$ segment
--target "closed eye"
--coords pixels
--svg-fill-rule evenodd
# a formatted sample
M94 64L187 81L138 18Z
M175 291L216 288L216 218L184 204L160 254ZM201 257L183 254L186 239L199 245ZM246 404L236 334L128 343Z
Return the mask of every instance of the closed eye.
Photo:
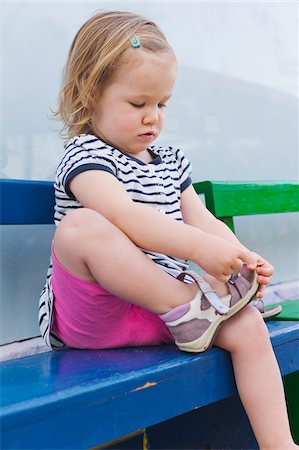
M140 104L138 103L130 102L131 105L136 108L141 108L145 106L145 103ZM160 108L165 108L168 106L164 103L159 103L158 106Z
M131 105L136 108L141 108L146 104L144 103L141 104L130 102Z

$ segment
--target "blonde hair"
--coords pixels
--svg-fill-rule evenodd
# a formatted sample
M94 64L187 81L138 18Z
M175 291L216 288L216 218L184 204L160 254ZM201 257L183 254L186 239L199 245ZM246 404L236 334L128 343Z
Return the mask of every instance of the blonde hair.
M133 48L129 40L135 33L138 37L142 49L153 52L165 52L174 55L173 50L156 24L146 18L133 13L127 12L114 11L110 12L99 13L90 18L79 30L75 37L70 49L64 71L62 87L59 97L58 111L53 114L63 122L62 134L68 139L78 134L91 132L91 120L94 109L94 101L93 96L96 89L98 94L111 77L118 65L120 58L127 49Z

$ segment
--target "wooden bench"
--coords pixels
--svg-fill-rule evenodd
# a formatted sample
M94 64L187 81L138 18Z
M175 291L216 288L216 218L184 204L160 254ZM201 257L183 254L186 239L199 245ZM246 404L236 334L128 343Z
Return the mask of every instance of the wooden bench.
M151 448L220 448L238 448L238 444L232 444L232 439L239 438L243 448L257 448L248 424L237 425L242 414L240 405L236 406L237 397L230 356L227 352L214 348L200 355L181 353L173 344L165 346L104 350L67 350L45 353L0 363L1 377L1 449L85 449L99 445L103 448L108 448L109 442L133 433L138 436L112 448L147 448L146 438ZM229 199L238 191L245 200L243 212L248 214L270 212L298 211L298 185L294 183L195 183L196 192L206 194L207 206L232 227L232 217L241 213ZM52 183L37 181L1 180L1 224L46 224L53 223L54 192ZM299 371L299 323L294 321L277 321L268 323L272 343L283 376ZM224 401L231 402L224 405L224 412L217 422L216 430L212 430L214 440L218 435L218 443L207 435L207 429L212 426L210 416L215 417L215 408ZM277 202L266 202L264 206L249 206L256 195L266 191ZM231 421L234 416L233 431L224 432L225 420ZM192 420L196 420L196 433L187 429ZM147 438L141 432L147 428Z

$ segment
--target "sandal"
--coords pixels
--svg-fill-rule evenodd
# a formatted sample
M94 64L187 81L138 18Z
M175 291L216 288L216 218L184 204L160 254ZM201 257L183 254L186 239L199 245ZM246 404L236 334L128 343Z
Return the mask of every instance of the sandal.
M262 299L254 298L251 303L254 307L255 307L260 311L262 316L265 321L273 318L280 314L282 310L282 306L280 305L276 305L272 307L268 308L266 308Z
M197 283L199 290L194 299L188 303L179 306L166 313L159 316L165 323L175 340L176 344L180 350L190 352L202 352L211 347L223 322L234 315L250 302L255 295L258 289L257 272L242 268L242 272L232 276L227 284L229 294L223 297L219 298L209 284L198 274L192 271L184 272L178 277L182 282L186 275L190 277Z

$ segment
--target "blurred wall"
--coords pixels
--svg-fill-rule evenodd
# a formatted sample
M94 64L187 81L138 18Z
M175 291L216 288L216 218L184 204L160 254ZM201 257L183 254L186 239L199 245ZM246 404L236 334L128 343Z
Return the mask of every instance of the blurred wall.
M127 2L123 1L115 2L10 2L1 3L2 60L0 137L1 141L1 178L52 179L64 148L57 134L60 125L51 119L51 109L55 109L62 71L70 44L78 28L94 13L100 10L129 10L146 15L158 23L168 38L178 56L179 68L176 90L169 105L165 131L159 136L158 143L181 146L193 163L193 180L298 180L298 4L294 2L212 2ZM37 323L37 301L45 276L53 227L1 227L1 343L39 334ZM243 242L273 262L276 267L274 283L298 278L298 215L288 215L237 219L237 232Z

